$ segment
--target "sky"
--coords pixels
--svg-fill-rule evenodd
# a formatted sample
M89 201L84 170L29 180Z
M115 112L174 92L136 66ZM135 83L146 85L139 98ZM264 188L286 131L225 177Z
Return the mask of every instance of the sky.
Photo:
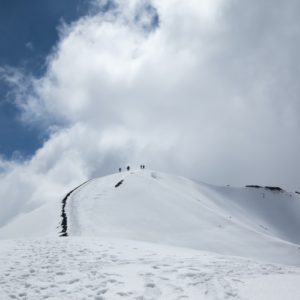
M140 0L42 1L29 1L25 3L1 0L0 89L1 96L0 115L1 119L0 142L0 195L9 195L12 203L19 203L20 192L25 203L38 202L41 194L50 199L85 179L115 172L120 166L144 164L148 167L185 176L212 184L242 186L246 184L275 185L293 191L300 188L299 161L300 145L299 137L300 129L300 87L298 81L300 70L299 52L300 4L294 0L281 1L275 5L273 1L201 0Z
M20 69L24 72L40 76L46 68L45 60L59 39L58 28L63 22L70 23L76 20L89 10L82 0L62 0L64 1L52 0L41 1L35 0L22 1L14 0L0 0L0 66ZM20 122L19 109L14 105L13 101L8 101L9 85L0 77L0 153L7 158L11 158L20 155L28 157L32 155L42 144L44 136L43 131L36 127Z

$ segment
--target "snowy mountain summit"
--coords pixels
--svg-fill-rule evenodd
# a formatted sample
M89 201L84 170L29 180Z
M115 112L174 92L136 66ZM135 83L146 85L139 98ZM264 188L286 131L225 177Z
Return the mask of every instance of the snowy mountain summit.
M268 189L248 188L216 187L199 183L183 178L146 170L127 172L91 180L72 193L67 201L66 210L68 218L68 227L67 231L69 236L92 236L121 238L182 247L261 259L274 262L300 265L300 252L298 248L300 241L300 201L299 196L279 191L273 191Z
M90 180L70 192L62 199L45 204L16 216L0 227L0 283L0 299L155 299L300 299L300 196L282 190L252 186L242 188L220 187L195 182L185 178L148 170L136 170Z

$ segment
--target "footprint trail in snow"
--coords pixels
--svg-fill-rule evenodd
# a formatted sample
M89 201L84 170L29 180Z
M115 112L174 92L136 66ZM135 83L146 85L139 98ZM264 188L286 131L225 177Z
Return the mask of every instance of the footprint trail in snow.
M70 300L89 299L100 300L109 299L113 300L124 299L149 300L164 299L172 300L193 299L246 299L240 292L248 282L260 276L264 278L276 274L280 276L292 275L300 280L300 269L290 267L259 263L238 257L223 256L181 248L167 247L151 244L120 240L89 238L70 238L66 239L54 239L20 240L12 241L0 251L0 300L15 299L43 299Z

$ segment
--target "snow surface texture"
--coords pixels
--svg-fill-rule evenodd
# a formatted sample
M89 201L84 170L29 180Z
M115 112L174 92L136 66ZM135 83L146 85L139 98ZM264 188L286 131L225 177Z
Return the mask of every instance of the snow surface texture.
M62 200L45 203L31 211L23 212L0 228L0 285L0 300L15 299L53 299L66 300L89 299L138 299L143 300L168 299L259 299L299 299L300 291L300 200L299 195L259 188L244 188L218 187L196 182L180 177L147 170L120 173L88 181L68 195L63 207L67 218L67 237L58 238L62 231Z
M86 238L73 238L71 239L54 239L24 240L13 241L7 244L0 242L1 250L3 243L7 250L0 252L1 265L0 282L0 296L2 291L3 299L93 299L97 300L106 299L196 299L277 299L278 291L283 295L290 295L284 299L294 300L299 299L300 291L299 285L292 286L300 277L299 269L256 262L245 259L222 256L204 252L190 250L122 240L117 240ZM255 291L257 280L261 286L260 291L260 298ZM291 285L284 286L281 282L287 279ZM247 297L247 293L253 294L253 298ZM275 283L275 289L268 288ZM268 287L265 293L264 284ZM245 293L244 298L238 296ZM264 292L269 298L264 298Z

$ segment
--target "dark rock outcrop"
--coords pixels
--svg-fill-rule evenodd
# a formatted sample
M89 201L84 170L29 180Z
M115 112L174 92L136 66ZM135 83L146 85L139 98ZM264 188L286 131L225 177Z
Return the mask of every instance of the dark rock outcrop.
M269 186L265 186L266 189L273 191L281 192L284 190L282 188L278 187Z
M124 181L125 180L122 180L118 182L115 186L115 188L119 187Z
M262 186L256 185L246 185L247 188L264 188Z
M67 237L68 235L67 228L68 230L68 221L66 211L66 207L67 201L70 195L79 188L91 180L88 180L75 188L68 193L66 195L62 200L62 206L61 217L62 219L61 224L61 228L60 237Z

